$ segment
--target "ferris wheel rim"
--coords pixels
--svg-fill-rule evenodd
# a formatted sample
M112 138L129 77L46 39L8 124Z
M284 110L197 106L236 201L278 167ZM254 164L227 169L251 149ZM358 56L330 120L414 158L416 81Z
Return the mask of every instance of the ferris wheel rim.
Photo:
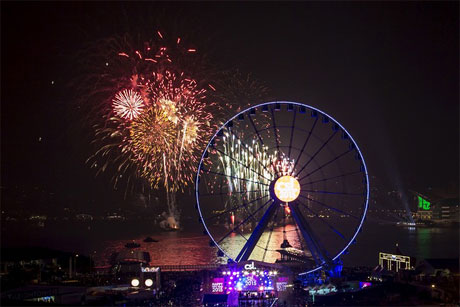
M229 256L225 250L216 241L206 225L201 209L199 198L199 194L200 173L202 169L202 165L209 147L220 131L228 125L232 121L242 114L254 109L265 106L277 104L290 105L294 105L307 108L317 112L333 121L336 124L345 132L350 139L358 153L363 166L363 170L362 172L365 177L365 185L366 189L364 210L360 219L359 225L355 230L353 236L341 251L337 253L338 254L331 259L334 261L340 257L355 241L358 234L361 230L366 217L369 203L369 198L370 190L367 166L360 148L353 137L343 125L332 116L317 108L307 104L290 101L272 101L258 104L251 106L240 111L220 126L209 140L202 154L199 162L195 179L195 191L196 207L199 213L200 220L206 232L216 247L232 262L236 262L233 258ZM298 274L302 275L311 273L321 269L324 265L322 264L308 271Z

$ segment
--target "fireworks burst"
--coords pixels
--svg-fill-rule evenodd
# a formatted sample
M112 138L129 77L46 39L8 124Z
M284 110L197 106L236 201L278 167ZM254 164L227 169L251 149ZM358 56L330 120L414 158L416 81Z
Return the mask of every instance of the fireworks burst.
M139 118L134 120L130 128L130 137L127 145L130 152L134 153L136 160L142 163L142 176L149 180L153 187L158 188L161 181L168 192L174 193L184 188L191 182L195 167L198 161L198 155L207 138L212 115L207 109L213 103L202 103L204 91L195 90L195 82L183 80L176 86L171 81L178 80L173 74L167 73L165 79L161 78L161 83L152 81L149 85L149 96L154 103Z
M99 109L86 111L97 119L95 124L96 138L94 142L97 146L96 153L87 160L100 172L113 172L114 186L121 185L123 180L127 188L138 182L152 189L163 189L166 193L168 209L167 218L171 227L178 227L179 212L176 202L176 194L193 182L193 177L201 154L213 130L217 127L215 119L220 114L262 100L262 96L266 97L267 89L254 79L237 72L222 74L219 82L199 56L196 48L187 44L185 40L178 38L170 39L158 30L150 40L142 41L126 36L109 39L92 48L86 58L93 73L87 79L83 99L97 102L86 105L97 105ZM260 158L265 156L266 168L272 167L274 157L269 158L264 148L258 148L256 144L250 149L241 147L236 143L229 143L227 148L229 155L239 153L238 159L243 158L254 162L254 155ZM227 158L221 160L222 167L232 172L241 172L242 178L250 178L255 175L240 168ZM240 192L253 187L243 187L241 183L233 182L234 191ZM213 101L220 101L218 105Z
M287 175L296 177L295 176L294 168L295 164L295 160L288 157L287 157L283 154L281 158L278 160L274 160L272 167L273 171L277 174L277 177L281 177Z
M265 84L256 79L250 74L243 74L238 70L224 71L218 78L218 80L214 86L213 94L219 102L224 104L226 107L226 114L222 117L227 118L234 115L235 112L237 112L258 102L269 101L275 100L268 88Z
M224 198L224 210L231 210L231 208L238 208L238 204L244 203L252 199L260 197L268 192L269 186L273 179L273 166L276 160L276 151L273 155L269 153L267 147L261 145L255 140L245 143L241 142L242 135L235 135L231 128L224 128L221 139L220 145L212 148L211 151L219 158L214 162L209 161L209 163L215 163L216 172L225 174L225 179L219 176L215 177L213 181L209 182L209 192L219 194L224 191L219 191L223 183L219 180L226 180L225 185L229 188L224 192L228 197ZM245 207L233 210L231 214L233 221L240 220L244 213L250 206Z
M229 131L226 131L222 139L223 143L223 151L217 151L220 163L219 169L228 179L229 194L238 198L250 197L250 191L258 191L262 195L267 191L270 184L275 178L287 175L296 176L293 174L294 160L288 158L283 155L278 159L277 150L270 154L267 146L260 146L258 142L254 139L250 147L242 144L239 137L237 137Z
M195 48L186 47L179 37L172 48L164 46L165 36L158 31L158 40L145 42L141 48L135 48L130 44L124 49L120 48L127 43L125 39L118 43L110 40L110 60L105 63L104 79L97 82L101 85L100 92L93 92L93 97L101 100L103 124L98 123L96 130L96 142L99 146L95 154L88 160L101 171L105 171L111 162L116 166L115 185L124 172L133 171L135 176L126 176L131 182L137 178L149 183L150 187L154 189L162 188L166 191L168 210L168 221L175 221L170 227L177 228L179 213L176 204L176 193L192 182L199 155L212 129L214 103L206 95L209 83L193 78L192 70L178 64L187 62L182 59L176 60L171 54L181 57L197 53ZM111 108L107 109L107 100L111 101Z
M142 97L137 93L129 89L130 90L125 90L118 92L113 100L113 108L116 114L120 117L125 119L132 120L136 118L141 114L144 107L144 103Z

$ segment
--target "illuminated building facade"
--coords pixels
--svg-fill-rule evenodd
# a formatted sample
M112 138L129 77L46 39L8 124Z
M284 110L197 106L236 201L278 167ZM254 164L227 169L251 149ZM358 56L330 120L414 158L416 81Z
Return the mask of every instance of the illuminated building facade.
M424 220L422 221L430 220L433 218L431 202L419 195L417 195L417 210L415 214L415 219L418 220Z
M433 207L433 219L438 222L443 222L447 223L452 222L458 222L460 217L459 212L460 212L459 207L460 202L458 198L450 198L446 199L442 199L434 202Z

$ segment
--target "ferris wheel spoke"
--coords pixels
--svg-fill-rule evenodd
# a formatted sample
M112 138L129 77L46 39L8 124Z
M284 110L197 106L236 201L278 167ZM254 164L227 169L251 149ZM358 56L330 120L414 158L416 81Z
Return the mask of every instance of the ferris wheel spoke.
M335 211L342 214L352 217L356 219L360 219L359 218L349 213L343 211L334 207L327 205L321 202L305 196L301 194L300 193L299 197L303 198L318 204L324 207L326 207Z
M260 135L259 131L256 127L253 120L252 121L251 115L249 115L249 119L252 127L253 129L257 135L260 142L261 146L264 146L264 143Z
M299 179L299 181L303 180L303 179L308 177L320 170L326 166L336 161L347 154L348 153L352 151L352 149L349 149L342 153L337 156L326 163L325 163L313 171L312 171Z
M234 158L220 150L216 148L217 151L222 154L228 157L234 161L238 163L248 169L252 172L269 181L273 180L271 179L270 179L261 174L243 163L239 161L238 161Z
M314 184L317 183L331 180L335 179L352 175L360 173L362 173L361 171L357 171L355 172L351 172L347 173L332 177L322 179L313 181L307 182L303 184L300 184L301 188L303 186Z
M218 217L230 212L234 211L238 209L249 205L257 201L265 198L271 195L268 194L253 200L247 203L244 203L240 205L236 206L226 210L215 215L204 218L206 220L211 220Z
M289 147L288 153L288 157L290 158L292 146L293 137L294 133L295 122L296 118L296 108L294 108L292 125L291 126L291 133Z
M247 261L250 256L253 250L256 245L274 213L279 205L274 200L269 206L260 220L253 231L235 260L239 262L240 261Z
M309 164L322 150L337 133L338 129L331 134L331 135L322 145L308 161L303 166L297 174L298 175L300 175L302 172Z
M282 129L292 129L292 126L290 125L278 125L276 126L278 130L278 131ZM259 133L263 133L261 132L272 130L271 125L269 126L259 130L256 131ZM309 133L309 131L299 127L294 127L294 130L298 130L302 132ZM251 137L256 135L255 131L254 133L249 133L246 138L247 140L250 136ZM286 144L285 147L288 147ZM275 146L276 148L276 145ZM281 148L281 145L280 146Z
M314 193L325 194L341 195L356 196L364 196L364 194L362 193L355 193L337 192L331 191L313 190L302 190L302 192Z
M277 149L278 160L280 160L280 153L279 142L277 130L275 117L274 112L274 108L271 109L273 127L275 140Z
M297 167L298 162L306 147L312 135L316 125L318 121L318 117L316 117L316 118L303 145L302 149L300 151L298 156L296 160L293 168L293 172L294 172L296 165Z
M286 148L291 149L291 148L296 150L300 152L301 151L297 148L293 146L291 147L290 147L287 145L279 145L280 150L281 149ZM272 147L267 148L269 151L275 148L276 146ZM314 161L311 161L316 164L314 165L317 166L318 164L318 163ZM305 155L306 155L305 151L304 153L301 153ZM322 180L318 180L319 183ZM293 176L292 173L289 175ZM358 172L356 173L358 173L362 172L360 171ZM311 156L306 156L309 157ZM341 176L336 176L339 177ZM293 168L294 170L294 167Z
M327 261L327 252L316 237L313 231L299 210L297 202L292 202L288 204L291 211L292 216L294 217L294 220L298 226L306 244L312 255L316 263L320 265Z
M274 176L273 172L268 169L267 169L266 165L264 165L254 153L254 151L251 152L252 155L256 160L259 164L260 165L269 173L273 176ZM249 148L249 146L242 140L237 135L230 131L231 134L238 140L247 148ZM263 144L262 142L262 146L263 148Z
M220 195L230 196L234 194L239 194L252 193L263 192L267 192L267 190L250 190L248 191L230 192L212 193L200 193L200 196L206 196L204 197L215 196L222 196Z
M345 240L347 240L343 234L342 234L325 220L325 219L320 217L317 212L316 212L303 203L299 201L296 202L298 203L308 210L310 212L317 218L319 219L324 223L332 230L338 235Z
M214 172L210 170L205 170L203 167L202 169L203 171L209 173L225 177L227 177L244 181L252 182L258 184L266 186L269 186L269 184L266 184L259 181L256 181L248 179L238 177L230 175L229 175L222 173Z
M250 218L254 218L252 217L263 208L271 201L273 202L272 199L270 199L266 202L251 214L247 217L244 220L234 227L224 236L217 242L219 244L233 232L237 229L242 225L247 222Z

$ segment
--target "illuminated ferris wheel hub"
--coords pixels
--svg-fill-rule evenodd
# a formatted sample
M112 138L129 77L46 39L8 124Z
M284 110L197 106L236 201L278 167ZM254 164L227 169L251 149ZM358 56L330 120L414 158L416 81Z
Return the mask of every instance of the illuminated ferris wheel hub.
M289 175L285 175L277 179L274 183L273 187L273 191L275 195L278 200L284 203L288 203L296 200L300 193L300 185L298 181L295 177Z

